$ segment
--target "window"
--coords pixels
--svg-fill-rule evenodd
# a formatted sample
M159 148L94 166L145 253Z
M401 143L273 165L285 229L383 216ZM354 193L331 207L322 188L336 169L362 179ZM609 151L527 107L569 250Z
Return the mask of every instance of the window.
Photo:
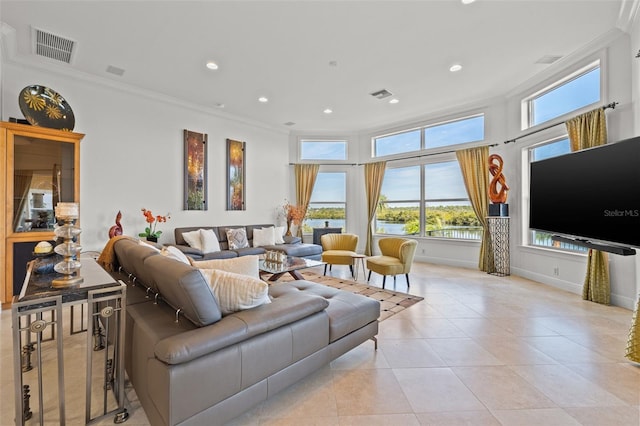
M482 228L470 204L463 181L461 172L457 161L449 161L415 166L387 169L384 177L376 220L376 232L383 234L416 235L447 238L480 239L482 234Z
M380 137L374 139L374 156L378 157L402 153L420 150L421 148L421 129L404 132Z
M484 139L484 115L453 121L447 123L435 125L424 129L425 137L425 149L434 148L459 144L476 141L480 141Z
M523 108L526 114L527 120L525 128L532 127L581 108L597 103L601 100L600 67L599 61L567 78L553 84L537 94L523 101Z
M420 220L421 166L416 166L397 168L387 168L383 181L376 219L375 233L405 235L420 235Z
M416 151L423 149L430 149L484 140L484 114L475 116L437 124L393 134L376 137L373 138L374 157L379 157Z
M319 172L317 176L307 213L307 218L304 223L303 232L307 233L311 233L314 227L324 227L327 220L329 223L329 227L335 227L345 229L346 221L346 172Z
M300 143L300 160L347 160L347 142L343 140L335 141L322 141L302 140Z
M482 233L482 226L476 216L469 199L465 188L461 170L457 161L425 164L425 189L424 193L425 211L425 235L438 237L462 239L481 239Z
M554 140L544 144L535 146L529 149L529 163L566 154L571 152L570 143L568 137ZM565 242L553 241L551 234L534 230L529 230L530 245L542 247L552 247L570 251L583 252L587 252L586 248Z

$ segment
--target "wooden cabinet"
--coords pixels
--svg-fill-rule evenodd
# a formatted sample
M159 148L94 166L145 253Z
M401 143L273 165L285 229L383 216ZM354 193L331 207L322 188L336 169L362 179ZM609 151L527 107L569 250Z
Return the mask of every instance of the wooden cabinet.
M4 200L4 208L0 209L0 297L3 304L9 303L16 290L20 288L26 273L26 261L30 260L33 247L40 241L51 241L55 239L53 227L54 223L54 208L57 202L80 202L80 142L85 135L81 134L15 123L0 122L0 162L3 166L0 175L0 195Z

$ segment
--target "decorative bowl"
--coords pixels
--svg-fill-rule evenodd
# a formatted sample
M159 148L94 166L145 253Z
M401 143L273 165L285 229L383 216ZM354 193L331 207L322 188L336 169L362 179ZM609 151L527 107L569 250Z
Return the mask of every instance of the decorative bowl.
M70 106L62 96L50 88L40 85L32 85L24 88L20 93L18 99L20 110L31 125L57 129L68 131L72 131L75 125L75 116Z

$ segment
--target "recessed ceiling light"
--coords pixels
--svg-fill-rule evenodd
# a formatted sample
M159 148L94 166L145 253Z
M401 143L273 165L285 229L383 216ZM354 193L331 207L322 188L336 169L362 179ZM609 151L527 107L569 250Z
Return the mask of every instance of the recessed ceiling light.
M390 104L395 104L399 103L399 100L395 98L394 98L390 100L389 101Z
M215 62L211 61L210 61L206 63L206 67L209 69L213 70L217 70L219 68L217 64Z
M262 96L258 98L258 101L262 103L266 103L268 102L268 98L263 96Z
M477 0L461 0L462 3L466 5L469 4L470 4L476 1Z
M454 64L448 69L452 72L457 72L461 70L462 69L462 65L458 64Z
M326 108L323 112L326 114L331 114L333 112L332 109L328 108Z

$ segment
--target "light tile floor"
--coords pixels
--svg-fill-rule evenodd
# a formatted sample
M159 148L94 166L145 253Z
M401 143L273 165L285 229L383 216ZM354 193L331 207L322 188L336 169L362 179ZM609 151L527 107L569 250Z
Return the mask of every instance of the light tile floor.
M586 302L579 296L518 277L497 277L477 271L415 262L411 276L411 293L425 297L423 301L381 323L378 350L374 351L372 342L366 342L312 375L232 421L230 425L508 425L523 426L554 425L640 426L640 365L625 360L624 351L632 314L629 310ZM0 425L13 424L13 390L10 310L0 313L0 391ZM127 388L130 425L148 425L132 388ZM85 382L73 376L85 352L80 351L77 359L66 359L69 386L82 389ZM79 409L80 415L70 415L67 424L81 424L84 403L81 396L66 411ZM336 267L331 274L347 277L349 268ZM407 291L404 277L397 277L397 291ZM84 338L69 337L71 348ZM111 418L97 424L112 424ZM373 283L381 283L380 277L374 277ZM393 281L388 279L387 287L393 287Z

